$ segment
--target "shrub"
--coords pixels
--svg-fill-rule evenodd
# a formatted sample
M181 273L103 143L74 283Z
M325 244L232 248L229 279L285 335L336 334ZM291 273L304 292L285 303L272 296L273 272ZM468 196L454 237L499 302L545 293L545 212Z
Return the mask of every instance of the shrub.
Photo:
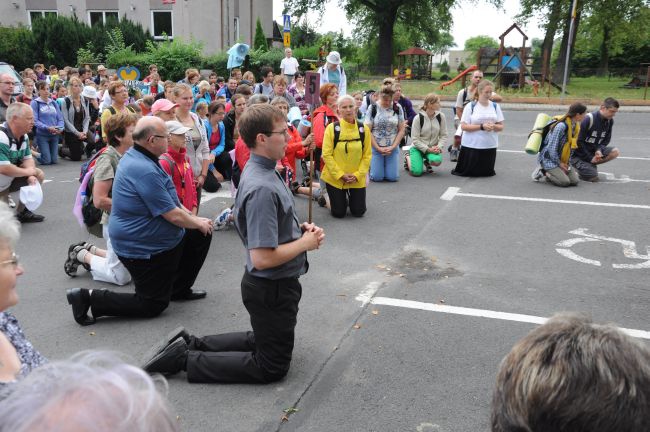
M229 55L225 52L219 52L212 55L204 58L201 67L203 69L210 69L216 72L218 76L223 76L221 77L228 78L229 74L227 66Z
M443 60L439 67L440 72L445 73L449 73L450 69L447 59Z
M307 62L304 60L318 60L319 50L320 47L316 45L313 46L293 48L293 55L298 61L300 66L300 70L304 72L312 70L312 66L317 64L312 62Z
M35 61L33 52L34 41L32 33L27 27L0 27L0 54L1 52L0 60L13 65L18 72L28 67L32 67Z
M263 30L261 22L258 16L256 23L256 27L253 46L255 50L266 51L269 49L267 40Z
M92 64L101 63L103 60L103 55L100 53L95 53L93 50L93 46L91 42L87 42L85 48L82 47L77 50L77 65L88 64Z
M181 38L176 38L172 41L165 41L156 43L151 41L147 41L147 53L148 63L155 63L158 67L159 73L163 79L176 81L184 78L186 69L190 67L198 67L203 63L201 54L202 52L202 44L193 40L189 42L183 42Z
M141 71L141 80L146 74L150 61L149 53L137 53L130 47L128 47L120 50L114 51L106 56L106 65L107 67L116 69L123 66L135 66Z
M284 50L280 48L274 48L268 51L253 50L249 53L250 57L250 65L249 69L253 72L256 77L260 77L260 69L264 66L271 66L275 72L279 72L281 62L284 57Z

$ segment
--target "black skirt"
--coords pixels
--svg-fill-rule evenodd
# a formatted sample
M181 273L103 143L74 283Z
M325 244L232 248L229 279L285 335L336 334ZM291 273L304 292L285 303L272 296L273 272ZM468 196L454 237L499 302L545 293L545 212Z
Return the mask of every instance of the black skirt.
M461 149L455 169L450 172L454 175L469 177L484 177L493 176L496 174L494 169L496 158L497 150L496 148L484 149L478 149L461 146Z

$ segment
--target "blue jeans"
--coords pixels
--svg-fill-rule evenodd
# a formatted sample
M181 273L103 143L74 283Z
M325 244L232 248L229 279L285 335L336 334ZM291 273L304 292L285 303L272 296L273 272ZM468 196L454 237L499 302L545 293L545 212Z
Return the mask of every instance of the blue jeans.
M381 181L389 181L394 182L399 179L399 173L400 151L398 146L388 155L380 154L373 146L372 151L372 155L370 169L370 176L371 180L376 182Z
M56 164L58 159L58 153L59 135L46 135L36 134L35 139L37 145L41 154L39 159L39 163L43 165Z

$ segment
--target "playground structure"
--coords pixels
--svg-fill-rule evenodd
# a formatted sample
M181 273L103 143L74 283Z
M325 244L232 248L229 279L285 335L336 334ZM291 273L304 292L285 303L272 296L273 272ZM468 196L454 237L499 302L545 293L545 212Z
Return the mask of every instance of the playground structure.
M545 53L541 72L533 72L534 59L532 55L532 50L526 47L527 36L515 22L504 33L499 36L500 42L499 48L480 48L477 53L476 64L471 66L462 72L452 80L441 84L438 88L442 89L462 79L462 86L466 86L466 78L468 74L477 69L482 71L486 76L490 76L498 88L514 88L523 89L526 85L530 85L536 93L541 83L549 85L549 93L551 85L561 91L561 87L552 81L549 64L549 54ZM522 47L505 47L505 37L514 30L518 31L522 37Z
M398 53L398 64L393 70L393 75L399 79L430 79L431 77L432 61L433 53L418 47L412 47Z

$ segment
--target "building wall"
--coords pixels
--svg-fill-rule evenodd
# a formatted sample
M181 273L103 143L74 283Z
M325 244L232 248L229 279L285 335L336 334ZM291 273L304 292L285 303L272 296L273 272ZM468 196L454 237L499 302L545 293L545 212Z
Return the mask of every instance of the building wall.
M476 63L476 53L462 50L450 50L448 63L451 69L454 70L459 66L461 61L466 68Z
M89 11L117 11L121 17L125 14L130 20L140 23L153 34L152 11L172 11L173 36L188 40L192 38L204 43L204 54L210 54L227 49L238 41L252 45L255 30L256 18L260 18L267 39L272 37L273 18L272 13L272 2L268 0L178 0L172 5L163 5L162 0L0 0L0 26L30 25L28 10L56 10L61 15L70 16L74 14L83 22L89 23Z

